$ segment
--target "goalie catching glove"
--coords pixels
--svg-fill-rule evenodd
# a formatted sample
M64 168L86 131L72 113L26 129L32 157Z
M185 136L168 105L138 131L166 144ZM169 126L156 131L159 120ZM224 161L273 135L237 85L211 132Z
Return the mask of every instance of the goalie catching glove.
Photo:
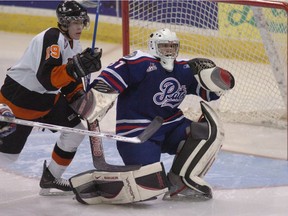
M69 59L66 68L68 74L72 77L76 79L78 79L85 76L89 74L100 70L101 68L101 61L100 59L102 55L102 49L95 48L93 52L91 48L87 48L81 53L76 55L71 59Z
M111 204L125 204L154 199L158 196L168 191L168 183L165 171L162 163L160 162L140 167L140 169L122 172L112 172L95 170L91 170L77 175L70 178L69 181L76 196L77 201L84 204L98 204L102 203Z
M202 58L194 58L196 59L189 60L188 63L194 75L201 87L205 89L219 94L220 95L227 90L229 90L233 88L235 84L235 81L233 75L229 72L228 71L216 66L216 64L212 61L208 59Z

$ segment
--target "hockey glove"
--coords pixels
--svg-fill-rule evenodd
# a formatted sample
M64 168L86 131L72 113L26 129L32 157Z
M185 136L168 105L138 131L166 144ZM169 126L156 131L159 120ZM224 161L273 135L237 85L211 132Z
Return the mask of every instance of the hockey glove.
M78 114L84 119L85 119L90 122L94 121L95 120L96 110L96 102L95 91L96 90L92 89L87 92L82 91L82 90L75 94L70 103L70 107Z
M69 59L67 64L66 69L69 75L76 79L78 79L85 76L89 74L100 70L101 68L101 61L100 59L102 55L102 49L95 48L93 54L91 48L87 48L81 53L76 55L71 59Z
M192 72L200 85L205 89L213 92L220 93L220 94L225 91L233 88L235 84L235 81L233 75L229 72L221 68L216 66L216 64L212 61L208 59L202 58L196 58L188 61L188 65L190 66Z
M0 138L7 136L12 133L16 130L16 124L12 123L4 122L0 122ZM8 106L4 104L0 104L0 115L6 117L11 118L15 118L15 117L12 111Z

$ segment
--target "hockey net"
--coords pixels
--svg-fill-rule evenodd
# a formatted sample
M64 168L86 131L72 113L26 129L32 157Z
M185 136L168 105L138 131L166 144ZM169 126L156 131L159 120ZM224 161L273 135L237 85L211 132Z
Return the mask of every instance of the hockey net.
M134 0L122 2L123 34L123 54L139 49L147 51L147 40L152 32L166 26L176 32L180 40L180 51L179 58L207 57L214 61L217 65L230 71L235 76L236 82L235 88L226 94L218 101L211 104L218 111L225 122L235 122L265 125L283 128L287 128L287 12L288 4L284 2L260 1L216 1L173 1L165 0L151 1ZM189 96L188 101L181 107L187 116L193 119L200 114L197 99Z

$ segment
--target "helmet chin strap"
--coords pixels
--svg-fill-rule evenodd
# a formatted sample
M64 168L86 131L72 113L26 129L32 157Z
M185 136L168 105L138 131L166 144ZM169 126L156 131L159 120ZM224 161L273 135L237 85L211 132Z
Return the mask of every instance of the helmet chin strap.
M58 22L58 27L61 32L67 37L69 41L73 41L73 40L70 36L68 32L68 28L64 27L60 24Z

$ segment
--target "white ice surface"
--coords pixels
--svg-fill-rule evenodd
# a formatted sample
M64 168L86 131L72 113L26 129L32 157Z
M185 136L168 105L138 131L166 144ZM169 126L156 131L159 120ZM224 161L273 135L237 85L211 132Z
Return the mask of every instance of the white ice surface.
M72 196L62 197L42 197L38 195L39 189L39 179L41 175L43 159L49 160L51 152L58 134L47 132L33 131L18 161L13 165L4 170L0 168L0 216L20 215L24 216L45 215L49 216L56 215L78 216L103 215L138 215L162 216L173 215L233 216L240 215L283 216L288 214L288 173L287 150L287 131L271 128L232 124L225 124L226 137L224 143L223 150L206 176L207 180L214 188L214 199L206 202L189 202L185 201L175 202L158 200L135 204L118 206L104 205L86 206L74 201ZM32 36L28 35L22 35L0 32L0 45L2 52L0 52L0 85L2 85L7 68L14 64L21 56ZM93 168L91 160L89 142L85 139L78 151L73 162L64 176L69 177L80 172ZM121 56L121 45L98 43L103 49L103 67ZM121 160L115 150L115 143L104 139L105 145L105 152L108 162L114 164L121 164ZM101 123L102 131L114 131L115 110L112 110ZM163 159L166 169L170 168L172 159L169 155L163 155ZM83 47L90 46L90 41L83 41ZM230 152L239 152L244 154Z

